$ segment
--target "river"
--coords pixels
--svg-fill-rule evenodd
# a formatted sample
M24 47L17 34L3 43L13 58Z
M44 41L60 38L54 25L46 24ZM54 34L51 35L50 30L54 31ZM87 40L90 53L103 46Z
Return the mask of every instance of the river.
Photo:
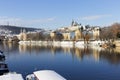
M68 80L120 80L120 53L115 52L111 49L106 49L94 47L84 46L76 47L70 48L72 47L62 47L44 46L32 46L18 45L17 43L11 44L1 43L0 46L0 50L4 51L4 53L6 57L5 63L6 63L10 72L16 72L22 74L25 79L25 76L37 70L45 70L43 69L53 70L55 71L64 77Z

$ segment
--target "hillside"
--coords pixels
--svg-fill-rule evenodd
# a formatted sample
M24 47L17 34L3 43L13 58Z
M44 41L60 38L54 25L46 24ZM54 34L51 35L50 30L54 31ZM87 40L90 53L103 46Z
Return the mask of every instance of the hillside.
M8 33L9 35L9 33L12 34L19 34L21 30L22 29L26 29L24 30L28 31L41 30L41 29L34 28L30 28L17 26L5 25L0 25L0 34Z

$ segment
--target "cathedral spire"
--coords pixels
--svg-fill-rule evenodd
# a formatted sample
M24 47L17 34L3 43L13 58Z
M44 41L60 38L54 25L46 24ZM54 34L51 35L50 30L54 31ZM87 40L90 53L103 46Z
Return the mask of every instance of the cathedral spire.
M74 25L74 20L72 19L71 27L72 26Z

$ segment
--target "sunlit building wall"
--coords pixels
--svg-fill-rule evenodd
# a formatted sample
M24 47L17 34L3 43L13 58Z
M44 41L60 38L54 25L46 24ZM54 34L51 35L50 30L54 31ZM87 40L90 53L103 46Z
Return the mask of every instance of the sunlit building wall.
M97 40L98 38L99 40L100 34L100 28L98 27L96 27L92 30L93 34L93 39Z
M75 32L75 39L77 40L82 38L82 33L78 28Z
M63 40L70 40L70 33L62 33L63 37Z
M51 39L54 40L55 36L55 32L51 32L50 35Z

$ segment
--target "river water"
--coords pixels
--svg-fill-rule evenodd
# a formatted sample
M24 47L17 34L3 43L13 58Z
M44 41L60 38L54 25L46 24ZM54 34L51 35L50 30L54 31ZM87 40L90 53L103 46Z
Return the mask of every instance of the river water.
M6 57L5 63L6 63L8 67L10 72L14 72L21 73L25 79L25 76L37 70L53 70L55 71L64 77L68 80L120 80L120 53L116 52L115 52L111 49L106 49L94 47L83 46L71 48L69 47L62 47L44 46L28 46L18 45L17 43L11 44L0 43L0 50L4 51L4 53Z

